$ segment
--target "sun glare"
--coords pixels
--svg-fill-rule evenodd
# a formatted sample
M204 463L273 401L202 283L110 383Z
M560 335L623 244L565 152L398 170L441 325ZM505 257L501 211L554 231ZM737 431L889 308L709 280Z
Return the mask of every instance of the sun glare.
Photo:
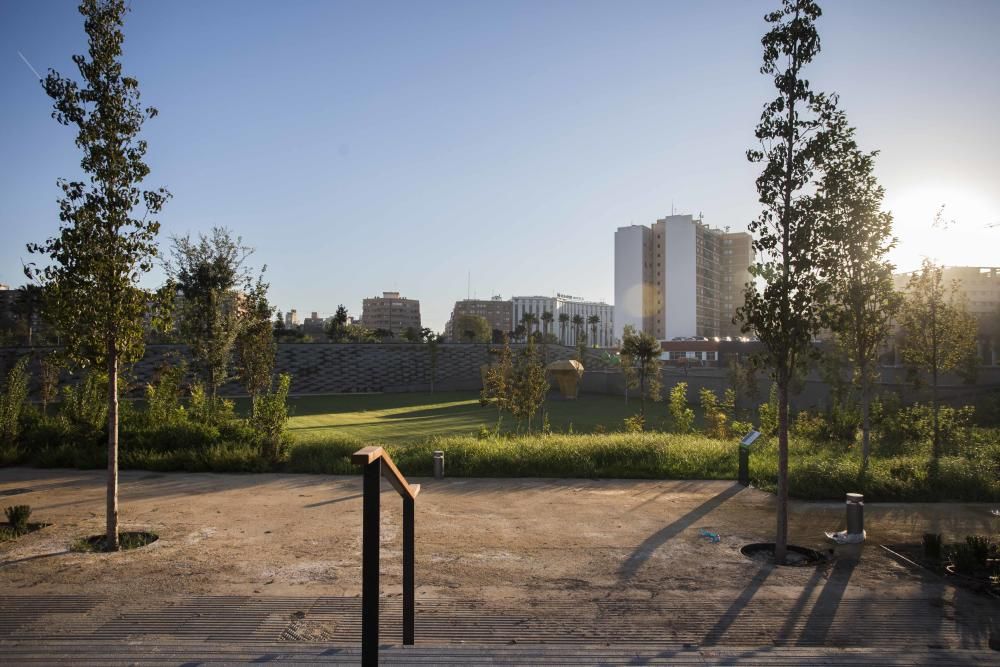
M1000 236L1000 201L972 189L958 185L944 184L929 184L887 194L885 205L893 214L896 234L900 242L891 257L900 270L911 270L917 268L924 256L947 265L995 265L997 261L997 248Z

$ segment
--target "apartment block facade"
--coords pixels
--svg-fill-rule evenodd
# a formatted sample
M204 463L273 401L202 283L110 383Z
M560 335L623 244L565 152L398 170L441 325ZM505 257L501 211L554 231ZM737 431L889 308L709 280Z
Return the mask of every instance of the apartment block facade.
M418 300L401 297L399 292L383 292L383 296L363 299L361 323L364 327L372 330L381 329L390 331L395 335L402 335L408 328L421 329L421 320Z
M491 330L497 330L503 333L509 333L514 329L513 316L513 306L511 300L503 300L500 295L487 299L468 299L456 301L449 320L446 326L445 334L450 340L455 338L453 328L454 323L458 318L466 315L482 317L486 319Z
M619 228L615 235L615 336L619 339L626 324L649 333L660 340L699 336L710 337L739 335L739 329L731 323L737 308L742 304L744 285L750 281L749 268L753 262L751 236L744 232L732 233L712 228L690 215L671 215L657 221L649 227L638 225Z

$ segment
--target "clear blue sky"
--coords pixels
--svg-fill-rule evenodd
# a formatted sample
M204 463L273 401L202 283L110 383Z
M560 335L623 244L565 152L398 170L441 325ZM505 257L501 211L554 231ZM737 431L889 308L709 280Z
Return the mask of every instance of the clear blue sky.
M778 2L554 2L278 2L133 0L126 26L126 68L161 115L147 125L152 185L166 185L174 196L161 217L165 236L229 226L257 249L256 262L266 263L276 306L330 314L340 302L357 314L363 297L394 289L421 301L425 325L441 329L455 300L466 296L469 271L474 295L551 294L557 291L610 301L613 293L613 232L620 225L651 222L670 211L703 213L707 223L741 229L757 214L753 166L744 161L761 106L773 93L759 69L763 14ZM826 1L819 26L824 48L809 74L816 88L838 92L866 147L883 151L877 168L898 221L900 269L914 268L924 254L952 264L1000 264L1000 229L983 229L1000 218L1000 1L926 2ZM70 55L86 50L82 22L72 1L0 0L0 234L0 281L21 285L25 243L57 232L56 178L75 175L79 161L71 131L49 118L50 104L17 51L38 68L73 72ZM934 209L943 202L956 224L945 232L929 231Z

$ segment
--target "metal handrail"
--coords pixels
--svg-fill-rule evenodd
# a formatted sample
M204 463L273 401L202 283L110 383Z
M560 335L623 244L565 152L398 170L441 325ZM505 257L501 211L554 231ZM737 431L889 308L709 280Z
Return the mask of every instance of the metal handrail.
M409 484L382 447L370 446L359 450L352 455L352 464L363 466L363 529L362 552L362 665L375 667L378 663L379 599L380 484L384 476L403 499L403 645L414 645L414 571L415 567L414 536L415 520L414 501L420 490L420 485Z

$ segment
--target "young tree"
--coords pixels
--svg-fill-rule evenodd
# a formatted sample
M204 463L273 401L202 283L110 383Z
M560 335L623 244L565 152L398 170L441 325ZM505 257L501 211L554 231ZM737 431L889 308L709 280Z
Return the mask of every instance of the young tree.
M761 148L747 151L749 161L764 164L756 183L762 210L760 217L749 224L758 261L751 269L752 276L766 284L760 292L754 279L747 287L745 305L736 313L744 332L753 331L763 344L779 393L778 496L775 560L782 564L787 550L788 460L788 420L789 390L796 368L811 349L811 341L820 328L822 308L826 301L827 284L818 265L828 243L816 221L816 203L810 193L816 186L815 178L828 150L830 124L836 113L836 98L812 91L809 82L802 75L804 67L820 52L820 40L814 23L822 12L813 0L784 0L782 8L764 17L773 26L762 39L764 51L761 73L771 75L779 96L765 106L755 133Z
M659 374L660 366L661 345L655 337L645 332L638 333L631 325L626 325L623 332L623 339L621 352L623 369L628 365L634 372L630 371L626 372L626 382L633 382L632 387L639 389L641 401L641 414L644 420L647 397L654 402L659 400L661 387Z
M829 323L837 338L838 348L851 364L853 382L860 395L862 431L862 469L867 470L870 453L870 407L873 388L878 379L878 356L880 348L891 332L892 321L900 301L892 283L893 266L886 255L897 244L892 232L892 215L881 210L884 193L873 172L876 153L864 153L858 147L854 137L854 129L846 126L842 117L818 193L819 217L826 229L823 234L832 240L822 267L831 282Z
M497 410L497 422L496 433L500 434L503 412L512 410L513 400L513 356L508 338L504 338L502 347L498 349L491 349L490 353L496 357L496 361L488 366L486 370L480 398L480 404L485 406L493 402Z
M598 327L601 321L600 316L595 314L587 317L587 323L590 325L592 337L593 347L597 348L598 332Z
M43 408L43 414L47 414L48 405L54 401L58 395L60 373L62 369L62 364L59 355L55 351L39 357L40 376L39 377L39 394Z
M241 301L255 289L254 279L247 265L247 260L254 251L227 229L216 226L209 235L201 234L194 240L191 236L173 237L172 257L164 265L181 296L179 311L179 327L182 339L190 348L194 369L208 388L209 395L214 402L219 389L229 378L234 347L243 321L240 315ZM259 276L256 284L263 285Z
M164 189L144 190L139 187L150 171L144 160L148 144L138 137L144 121L157 115L153 107L142 108L137 80L122 73L123 18L127 10L124 0L83 0L79 8L88 38L88 55L73 56L83 81L78 82L51 69L42 84L54 103L54 119L77 130L76 145L83 153L81 165L86 181L60 181L60 236L27 247L30 252L44 254L51 263L42 269L31 264L24 269L29 278L41 280L46 288L46 314L60 333L67 357L81 366L104 367L108 377L108 456L106 549L118 550L118 522L119 374L142 356L144 338L143 323L150 296L137 286L141 277L152 269L157 252L158 214L170 194Z
M240 312L240 321L235 344L237 377L247 391L253 412L257 409L257 398L266 392L271 386L276 352L276 346L271 319L273 309L267 299L268 286L260 277L254 287L245 294Z
M435 388L436 376L438 359L440 350L439 346L441 342L441 336L426 328L423 330L429 357L431 371L430 386L430 392L434 394Z
M528 434L532 429L532 421L534 416L543 406L549 387L545 372L544 364L539 360L538 353L533 340L529 338L527 345L520 353L511 378L511 412L518 423L525 422Z
M976 321L967 311L960 297L958 284L954 283L949 287L944 284L942 268L925 258L921 270L910 278L900 312L900 324L904 332L901 353L904 362L918 371L929 375L931 392L933 443L932 472L936 472L937 464L941 455L940 442L938 386L940 375L957 368L966 357L975 353L976 339Z

